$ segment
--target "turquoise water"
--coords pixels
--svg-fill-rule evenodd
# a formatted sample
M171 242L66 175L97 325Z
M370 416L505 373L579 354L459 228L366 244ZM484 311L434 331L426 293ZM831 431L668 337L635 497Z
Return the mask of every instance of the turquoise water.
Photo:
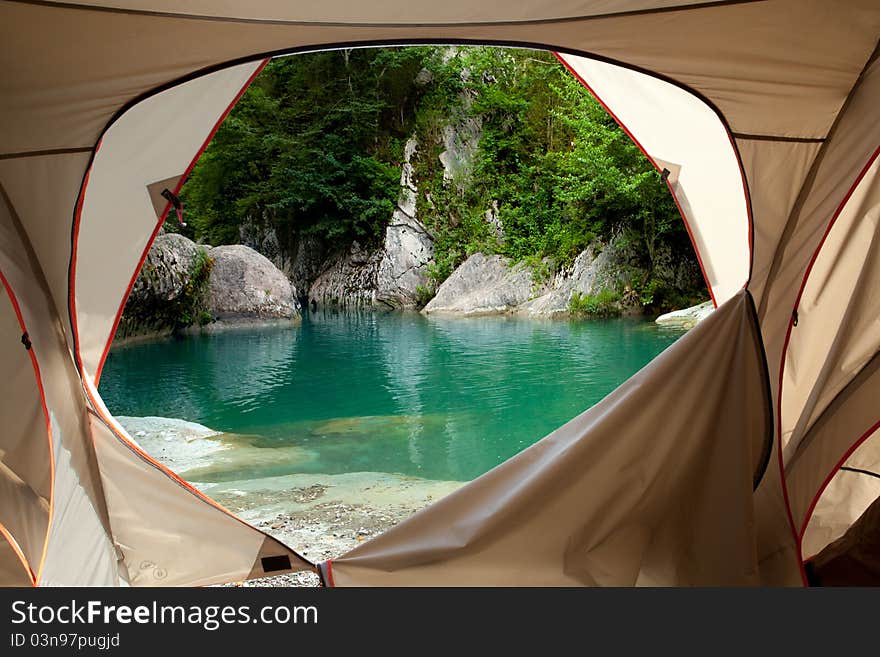
M485 472L594 404L683 334L642 320L548 321L498 317L455 319L425 318L417 314L327 313L307 315L301 326L237 331L120 347L111 351L99 389L110 410L116 415L154 415L186 419L222 431L243 435L234 439L266 456L201 474L201 481L247 479L294 473L389 472L441 480L469 480Z

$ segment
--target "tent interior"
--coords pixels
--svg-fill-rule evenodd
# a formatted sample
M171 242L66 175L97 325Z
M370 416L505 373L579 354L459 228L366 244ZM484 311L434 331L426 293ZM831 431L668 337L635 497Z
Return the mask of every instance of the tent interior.
M7 585L208 585L312 568L334 586L544 585L798 586L810 583L876 583L880 569L880 448L877 403L880 386L880 129L875 110L880 99L880 7L875 0L532 0L522 3L389 0L380 4L333 0L316 5L265 0L216 4L205 0L0 0L0 283L0 348L7 378L0 408L5 428L0 440L0 583ZM713 314L606 398L531 447L399 525L332 561L315 565L287 546L244 522L147 455L108 411L96 388L131 286L172 205L160 192L177 192L222 120L270 56L318 49L413 43L477 43L551 49L606 107L662 173L688 228L716 307Z

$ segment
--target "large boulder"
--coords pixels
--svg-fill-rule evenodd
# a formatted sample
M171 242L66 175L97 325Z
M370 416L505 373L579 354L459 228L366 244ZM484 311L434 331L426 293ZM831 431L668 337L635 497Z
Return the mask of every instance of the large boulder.
M545 292L545 287L535 282L532 269L522 263L512 266L510 259L497 255L487 256L481 253L475 253L459 266L439 288L436 295L425 307L422 312L426 314L452 314L472 316L508 313L538 294Z
M180 234L166 233L158 236L151 247L127 301L116 338L124 338L141 335L166 334L183 327L192 322L192 308L198 305L200 300L192 296L200 291L189 284L193 275L205 275L205 271L195 272L197 261L205 262L204 248Z
M222 320L249 318L270 319L290 319L298 316L299 306L293 287L283 273L264 256L245 245L225 245L210 249L209 254L213 261L208 290L208 309L215 317Z

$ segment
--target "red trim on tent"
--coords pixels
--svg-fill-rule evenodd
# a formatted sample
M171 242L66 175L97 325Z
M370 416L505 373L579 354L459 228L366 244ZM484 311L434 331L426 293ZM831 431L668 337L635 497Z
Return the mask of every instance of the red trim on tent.
M50 478L49 507L47 525L43 548L36 574L28 567L34 578L35 585L39 580L46 556L54 513L55 492L54 494L55 467L54 448L52 436L51 423L41 373L34 346L32 344L28 352L31 361L40 398L41 406L45 421L48 446ZM28 333L18 301L12 288L4 274L0 270L0 280L8 295L23 335Z
M777 446L784 498L793 534L795 536L802 578L806 587L808 583L806 573L803 566L804 562L801 543L802 535L796 528L790 505L782 460L782 416L783 382L786 358L794 322L794 315L799 305L804 291L814 265L833 227L852 195L880 154L880 146L878 146L857 176L832 216L823 236L813 254L805 271L804 276L789 318L788 326L782 350L780 363L777 411ZM828 477L833 477L836 467Z
M98 386L102 370L107 358L128 298L152 246L172 207L170 202L168 202L147 242L120 303L106 344L94 376L95 387ZM259 74L263 70L270 60L266 59L261 62L223 112L217 120L201 146L197 151L172 192L177 196L195 165L210 143L220 126Z
M619 118L589 84L563 57L559 52L553 52L555 56L572 75L589 91L636 145L659 173L662 169L625 124ZM705 267L686 214L683 210L671 184L667 179L666 184L684 223L696 256L705 282L714 306L718 306L712 286L707 276ZM751 217L751 206L744 176L742 176L742 181L746 202L748 218L748 240L750 256L750 263L753 256ZM732 137L725 125L725 131L729 138L735 154L737 153Z
M332 568L332 559L327 559L325 563L326 567L327 583L329 587L336 587L335 582L333 575Z
M31 586L36 586L36 577L25 556L12 535L2 523L0 523L0 535L2 535L18 558L26 572L31 582Z
M86 171L83 181L79 197L75 208L74 219L73 238L71 256L71 264L69 276L69 304L71 319L71 327L74 339L74 343L77 353L77 358L79 358L79 353L80 343L78 329L78 318L76 306L75 285L79 232L81 221L81 217L85 194L88 184L92 166ZM101 142L99 142L94 151L96 156Z
M806 514L798 535L799 547L804 537L813 513L826 488L846 462L858 448L880 428L880 421L878 421L855 441L839 460L825 479L813 498Z

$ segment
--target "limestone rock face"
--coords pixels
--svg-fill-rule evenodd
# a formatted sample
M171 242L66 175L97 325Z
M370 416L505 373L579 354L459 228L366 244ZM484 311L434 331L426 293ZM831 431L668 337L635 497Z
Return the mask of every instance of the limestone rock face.
M413 168L410 162L417 147L415 139L410 138L405 147L405 161L403 165L400 183L401 187L397 207L393 213L391 223L387 226L381 259L378 266L376 285L376 300L392 308L416 306L419 299L419 288L428 288L427 270L434 257L433 239L427 230L416 217L416 199L417 189L414 179Z
M376 282L379 263L382 257L382 251L370 253L356 241L346 250L330 258L329 263L324 270L315 280L309 290L309 302L315 307L327 307L356 308L374 305L376 298Z
M157 237L146 258L143 268L132 289L130 300L137 304L149 303L155 301L173 301L182 294L186 286L197 251L200 247L183 235L171 233L166 233Z
M435 297L426 305L422 312L426 314L456 314L472 316L491 314L501 314L510 312L536 295L546 291L543 286L536 287L531 268L521 264L511 267L510 259L497 255L487 256L481 253L475 253L453 272L451 276L440 286Z
M613 289L621 283L625 285L627 281L621 280L621 267L613 247L599 245L598 248L585 250L579 254L570 268L561 270L555 276L546 293L525 303L516 312L531 316L560 316L568 314L572 296L576 293L582 295L596 295L604 289Z
M253 318L274 318L283 319L292 318L298 314L299 307L293 287L284 274L264 256L243 245L226 245L210 249L209 256L214 260L209 282L209 310L217 319Z

